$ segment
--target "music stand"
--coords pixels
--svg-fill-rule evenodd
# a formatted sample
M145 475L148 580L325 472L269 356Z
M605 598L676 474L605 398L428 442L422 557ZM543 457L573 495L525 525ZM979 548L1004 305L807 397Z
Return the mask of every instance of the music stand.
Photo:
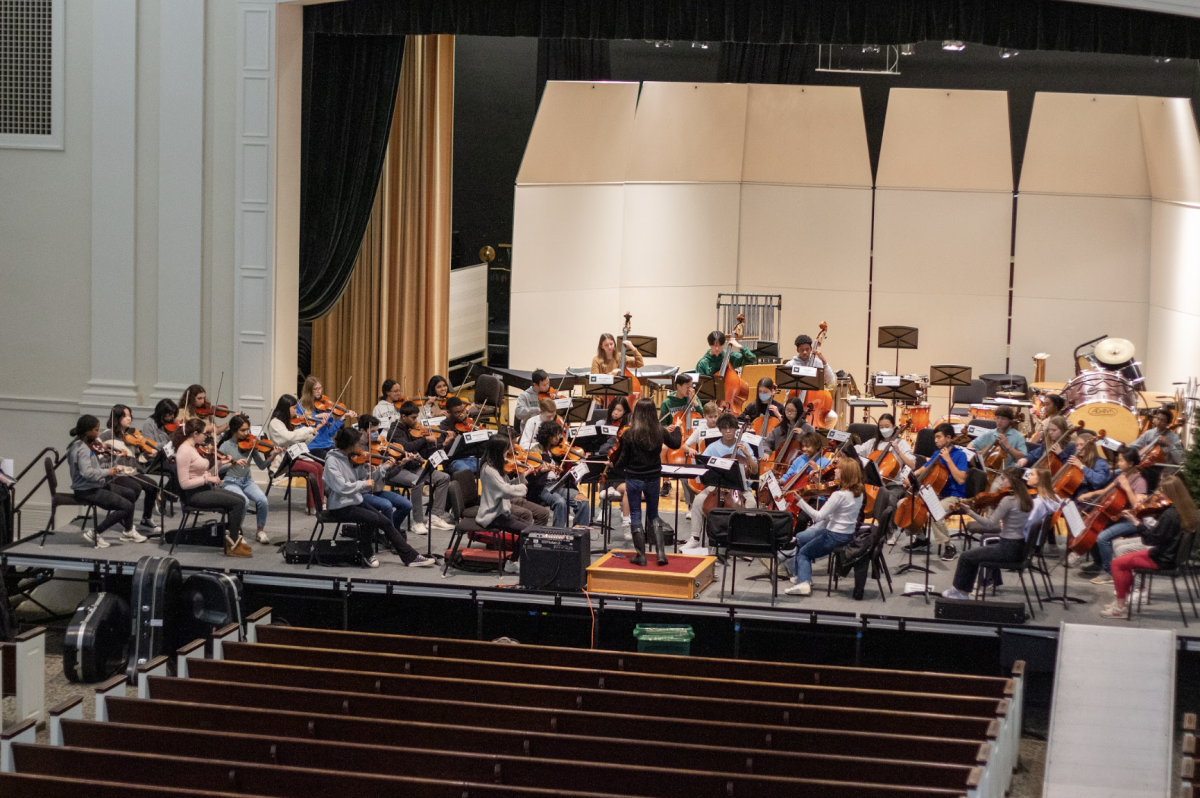
M807 391L819 391L824 390L824 368L814 368L814 375L803 375L794 373L794 369L807 368L798 366L780 365L776 369L776 376L775 380L777 390L790 390L806 391L805 399L807 399ZM805 416L810 414L806 403Z
M571 396L572 406L562 411L564 415L564 421L567 425L574 424L586 424L590 418L595 400L586 396L582 397Z
M657 357L657 343L658 339L656 337L636 335L629 335L627 338L634 346L637 351L644 357Z
M930 387L950 387L949 395L948 416L953 411L953 387L970 387L972 383L972 367L957 365L930 365Z
M875 386L873 395L877 399L892 402L892 410L894 415L897 401L912 402L918 402L919 398L917 392L919 384L915 381L901 379L900 384L896 386Z
M777 360L780 358L778 341L759 340L755 342L751 349L757 358L764 359L773 359Z
M877 347L883 349L896 349L895 373L899 375L899 350L904 349L918 350L918 328L905 326L879 326Z
M593 384L589 381L584 387L585 398L605 397L627 397L631 392L631 380L629 376L614 376L612 384Z
M724 401L724 377L719 375L698 375L696 382L696 395L701 405L711 400L719 403Z

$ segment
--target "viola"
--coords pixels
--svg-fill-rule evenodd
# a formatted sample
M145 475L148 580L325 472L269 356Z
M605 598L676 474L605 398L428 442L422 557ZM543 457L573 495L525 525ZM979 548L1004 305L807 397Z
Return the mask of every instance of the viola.
M530 454L524 448L511 443L509 451L505 456L505 474L525 476L536 470L541 464L541 457L537 458L537 465L533 465L530 461Z
M124 434L124 443L135 450L139 450L145 454L151 456L156 455L158 451L158 447L155 442L143 436L140 432L135 429L130 429Z
M458 433L467 433L475 430L475 422L472 418L467 420L455 423L454 428Z
M252 435L238 441L238 450L247 454L254 451L264 454L269 454L276 448L275 443L269 439L258 437Z
M200 417L214 417L223 419L229 416L231 412L228 406L224 405L213 405L206 403L201 405L197 405L195 409L195 414Z
M405 458L407 453L402 446L398 445L381 438L375 442L373 449L374 452L384 458L402 459Z
M88 444L90 450L99 457L122 457L126 456L124 452L119 451L107 442L96 439Z

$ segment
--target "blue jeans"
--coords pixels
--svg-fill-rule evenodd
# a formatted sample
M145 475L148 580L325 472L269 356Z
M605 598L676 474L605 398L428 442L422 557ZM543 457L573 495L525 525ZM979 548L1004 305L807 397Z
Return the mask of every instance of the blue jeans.
M243 513L243 521L252 501L256 505L257 527L261 530L265 525L268 514L268 499L250 476L240 478L226 477L221 485L224 489L244 497L245 501L245 509Z
M585 501L570 498L572 489L564 486L556 492L551 492L548 488L544 488L537 498L538 502L551 510L552 514L552 526L566 529L569 520L568 507L575 510L575 525L590 526L590 505Z
M798 584L812 581L812 561L828 554L837 548L850 542L853 537L852 533L842 534L829 532L828 530L816 528L809 528L795 537L798 549L792 563L792 572Z
M451 474L461 471L468 470L474 473L478 473L479 469L479 461L477 457L467 457L462 459L452 460L445 466Z
M1136 524L1126 520L1122 520L1111 525L1099 533L1096 543L1093 549L1093 559L1099 563L1105 572L1110 572L1111 564L1113 557L1113 549L1114 541L1119 538L1132 536L1138 533Z
M647 526L658 518L658 508L660 493L660 480L657 476L647 480L626 477L626 494L630 509L631 526L637 526L642 524L642 513L641 504L644 496L646 506L645 517L645 522Z
M386 491L378 493L363 493L363 505L376 510L388 518L397 529L401 526L412 510L412 503L399 493L391 491Z

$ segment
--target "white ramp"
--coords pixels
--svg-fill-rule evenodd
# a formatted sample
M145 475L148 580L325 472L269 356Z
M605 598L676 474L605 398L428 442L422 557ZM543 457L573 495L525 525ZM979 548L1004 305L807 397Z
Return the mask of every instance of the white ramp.
M1174 632L1117 626L1063 624L1061 629L1043 791L1044 798L1169 798L1171 792L1176 645Z

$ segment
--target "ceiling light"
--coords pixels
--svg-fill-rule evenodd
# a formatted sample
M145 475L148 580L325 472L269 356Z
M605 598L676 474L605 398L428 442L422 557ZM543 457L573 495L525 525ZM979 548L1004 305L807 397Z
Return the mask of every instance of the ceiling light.
M951 51L957 52L965 49L965 44L960 40L944 40L942 44L942 50Z

